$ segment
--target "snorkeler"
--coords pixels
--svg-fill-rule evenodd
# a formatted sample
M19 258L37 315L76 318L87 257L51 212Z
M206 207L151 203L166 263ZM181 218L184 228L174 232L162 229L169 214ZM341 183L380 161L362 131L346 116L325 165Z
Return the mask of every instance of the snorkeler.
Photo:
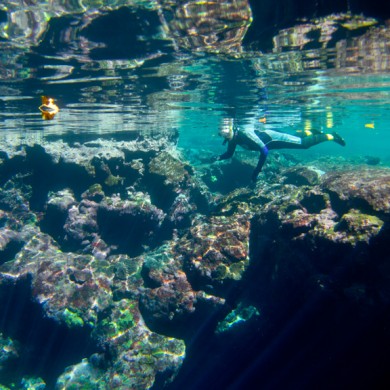
M256 181L257 178L262 169L267 157L269 149L306 149L310 147L326 141L333 141L344 147L346 143L341 136L334 132L331 134L318 131L305 131L303 137L296 136L271 130L258 130L245 128L243 129L235 127L232 120L226 120L219 133L225 139L224 144L228 143L227 151L216 158L217 161L228 159L232 157L235 151L237 145L249 150L255 151L259 151L260 155L258 163L252 174L252 181Z

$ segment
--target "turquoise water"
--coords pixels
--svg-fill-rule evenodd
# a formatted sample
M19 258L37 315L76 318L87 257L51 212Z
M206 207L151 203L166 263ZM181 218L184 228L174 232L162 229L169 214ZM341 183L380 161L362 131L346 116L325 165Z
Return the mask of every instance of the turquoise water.
M292 6L299 1L261 2L268 12L261 13L260 2L241 0L214 2L149 0L67 1L0 3L0 207L0 310L0 343L0 381L14 389L17 380L42 377L51 389L68 366L77 383L92 366L108 375L112 366L128 380L140 380L133 388L204 389L198 384L231 384L238 389L252 377L263 378L264 388L279 390L291 381L301 390L323 383L359 384L359 371L367 383L388 379L389 316L387 242L389 222L386 193L390 160L390 29L384 18L363 17L355 2L349 1L345 10L337 4L325 15L323 2L306 3L316 11L306 15ZM337 133L346 140L346 148L329 141L305 150L287 150L279 160L270 158L283 152L272 150L256 186L250 185L251 166L257 163L258 153L238 148L234 158L245 163L210 162L226 150L217 132L225 120L234 120L237 126L296 134L308 130ZM70 286L83 286L90 276L100 287L88 290L100 326L84 320L68 308L49 317L51 305L61 307ZM195 268L220 262L219 255L250 260L249 272L243 276L231 266L235 284L223 285L224 267L199 277ZM334 174L339 167L348 183L328 183L328 190L294 181L294 169L284 171L280 166L301 164L313 167L296 176ZM53 97L60 110L53 120L43 120L39 109L42 95ZM38 297L31 290L35 261L43 264L42 286L50 291ZM11 344L9 334L26 347L17 359ZM161 385L177 368L179 375L169 388ZM160 357L177 358L178 366L165 366ZM314 240L304 233L318 227L323 234ZM80 273L72 271L85 256L98 264L80 264ZM287 218L274 225L274 207ZM248 320L247 328L235 335L234 326ZM372 172L372 197L364 190ZM266 25L264 19L274 12L281 15ZM9 372L2 365L2 356L13 364ZM116 374L100 383L120 383ZM233 334L214 335L215 324L221 334L233 327ZM56 285L62 269L69 273ZM25 270L18 262L30 264L32 271ZM137 312L142 297L145 312ZM114 140L119 142L90 142L97 139ZM183 264L187 255L195 265ZM75 294L78 306L85 302ZM105 276L98 280L101 267ZM140 141L121 145L121 141Z
M390 123L390 75L386 73L351 73L346 70L310 70L293 73L270 70L264 65L267 55L257 56L251 54L251 59L225 59L211 54L202 56L190 55L178 59L173 56L166 62L161 58L155 66L146 63L137 69L120 69L119 63L107 70L92 70L74 69L70 75L62 75L64 64L57 67L44 65L42 69L29 70L33 73L45 73L39 77L16 80L0 80L0 122L1 137L33 137L40 139L50 136L72 135L74 142L86 136L120 138L135 132L155 132L168 133L178 129L179 135L178 146L185 157L197 163L195 155L206 151L217 152L221 151L218 129L224 118L233 117L239 125L252 124L257 127L292 133L298 130L313 129L332 132L336 131L346 139L347 147L341 148L333 144L323 144L307 151L293 152L302 158L316 158L321 155L340 156L351 158L367 155L380 158L383 164L388 165L390 160L390 135L388 131ZM61 112L53 121L42 121L38 108L41 94L54 96ZM290 65L284 58L273 55L272 59L277 63ZM259 123L260 118L266 118L266 124Z

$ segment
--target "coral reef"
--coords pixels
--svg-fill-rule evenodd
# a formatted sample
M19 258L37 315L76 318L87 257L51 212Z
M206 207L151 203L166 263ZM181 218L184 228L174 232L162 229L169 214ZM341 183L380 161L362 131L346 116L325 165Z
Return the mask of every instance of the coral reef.
M0 166L0 295L22 283L30 287L30 299L38 304L45 316L66 329L86 331L97 346L94 352L65 366L55 379L57 388L94 388L143 389L166 385L179 375L175 383L181 387L181 368L186 359L187 342L191 345L200 328L215 343L223 339L224 348L230 348L237 336L247 341L262 323L261 341L262 345L289 310L295 310L310 297L337 297L337 305L346 305L356 316L377 315L390 304L388 257L384 255L389 236L390 174L388 169L375 167L365 168L349 165L347 169L331 170L327 164L302 167L295 161L285 167L276 159L268 165L269 176L254 187L240 186L229 193L217 176L224 174L222 165L198 171L184 162L174 149L170 140L154 139L135 142L96 141L72 146L59 141L18 147L8 144L2 146L5 157ZM46 380L54 382L42 372L30 377L12 371L7 383L18 382L21 387L44 388ZM23 345L23 341L11 340L1 328L3 350L0 363L20 360L20 350L9 345Z
M249 263L249 217L246 215L234 214L231 216L213 216L205 218L201 217L194 219L191 227L187 236L182 239L176 246L176 250L183 258L184 266L186 271L193 282L197 285L202 286L213 285L217 287L222 284L232 281L240 281Z
M221 333L230 331L237 328L240 324L248 321L255 317L260 315L259 311L253 306L244 307L241 302L237 307L237 308L231 311L223 320L219 322L216 328L216 333Z
M18 352L18 344L13 341L12 339L8 338L4 338L2 334L0 332L0 369L2 372L3 368L4 364L5 364L9 361L18 357L19 353Z
M156 326L164 324L165 328L170 326L173 333L179 324L186 328L199 326L197 325L192 315L199 305L206 306L209 313L219 309L226 302L223 298L205 293L203 290L194 290L193 285L189 283L187 275L183 270L183 260L177 252L183 243L179 242L171 242L162 246L157 250L143 256L143 262L145 273L145 283L147 287L143 292L141 298L142 311L149 324Z
M295 288L290 284L301 283L307 276L311 280L317 279L317 288L334 289L339 293L348 292L345 298L359 300L360 304L379 307L389 300L388 290L384 287L390 275L386 272L386 257L382 253L389 231L389 199L388 190L390 183L389 169L356 169L352 170L326 173L317 187L291 187L289 198L278 198L266 204L264 208L256 214L252 220L252 254L265 260L272 252L272 265L268 263L270 275L267 283L282 286L281 280L288 281L290 288L284 290L284 294ZM351 297L354 284L364 286L365 295L355 290L359 297ZM332 279L332 284L324 283L323 279ZM343 271L337 274L333 273L335 269Z

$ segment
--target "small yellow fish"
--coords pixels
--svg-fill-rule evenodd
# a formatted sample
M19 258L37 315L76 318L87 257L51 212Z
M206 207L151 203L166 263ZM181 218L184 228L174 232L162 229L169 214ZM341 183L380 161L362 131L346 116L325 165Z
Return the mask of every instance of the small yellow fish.
M42 105L38 107L42 114L42 118L45 120L52 120L59 111L59 110L58 106L54 103L54 99L46 96L41 96Z
M378 21L372 18L367 18L366 20L359 18L355 18L354 20L346 21L348 22L341 23L341 26L349 30L354 30L365 27L369 27L374 25L378 23Z
M265 124L266 122L266 117L262 117L264 118L260 118L259 121L261 123Z
M373 123L367 123L364 125L366 128L375 129L375 124Z

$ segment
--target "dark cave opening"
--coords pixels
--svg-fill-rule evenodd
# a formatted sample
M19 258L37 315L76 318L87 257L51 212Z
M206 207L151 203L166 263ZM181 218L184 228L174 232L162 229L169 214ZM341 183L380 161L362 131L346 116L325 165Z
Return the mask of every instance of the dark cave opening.
M91 338L91 329L87 327L77 328L69 328L46 316L40 304L32 300L31 293L31 280L26 278L15 283L11 282L0 284L0 307L2 307L0 318L0 333L5 337L9 337L20 345L18 357L8 362L5 369L0 372L0 381L4 386L19 382L22 378L28 376L41 377L46 383L48 389L53 389L57 379L68 366L79 363L82 359L88 357L97 352L102 352L102 348Z
M1 265L13 259L16 255L22 248L23 247L23 243L19 241L10 241L3 250L0 251L0 265Z
M117 246L117 250L114 250L113 253L125 253L132 257L136 257L142 253L145 245L156 246L159 240L158 232L160 228L159 227L158 221L154 220L146 213L137 208L133 215L131 212L126 214L120 210L111 211L102 208L98 210L97 219L102 239L110 245Z

